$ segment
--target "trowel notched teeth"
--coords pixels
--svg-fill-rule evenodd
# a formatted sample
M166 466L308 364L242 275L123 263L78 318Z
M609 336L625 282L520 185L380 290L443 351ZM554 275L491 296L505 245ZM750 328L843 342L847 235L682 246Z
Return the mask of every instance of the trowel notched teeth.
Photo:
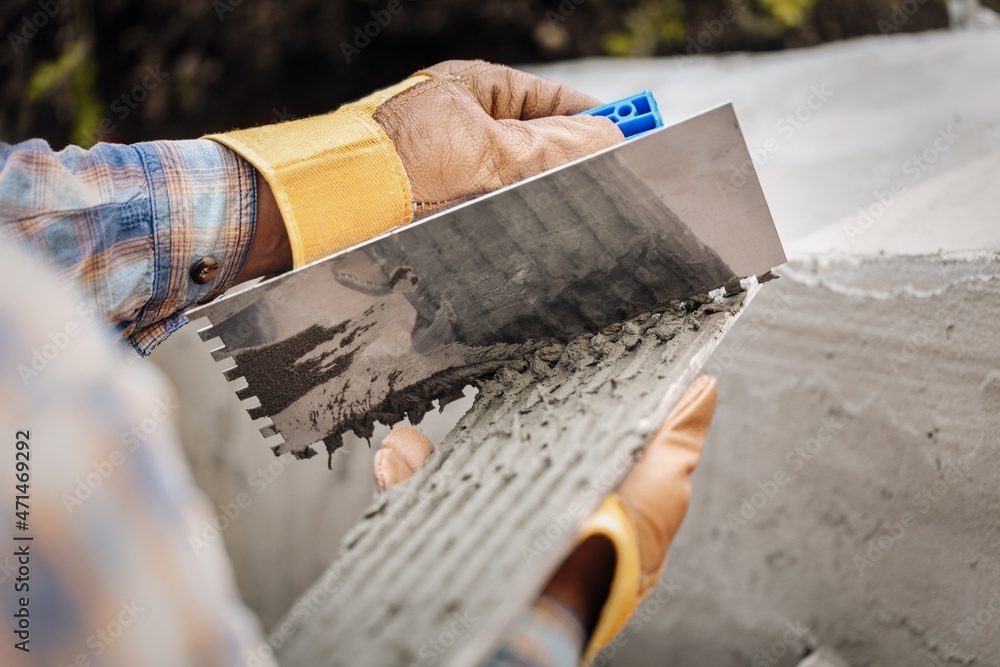
M251 399L256 397L252 390L249 386L241 389L237 389L235 392L238 399L243 400Z
M757 276L756 277L758 283L762 284L779 277L772 269L766 272Z
M241 401L242 405L252 419L255 420L270 416L261 405L258 396L254 393L254 389L248 385L237 388L233 388L236 397ZM247 382L241 373L239 366L234 366L222 372L226 379L232 384L237 384Z
M214 326L210 325L198 330L198 334L200 338L203 342L207 342L213 338L217 337L214 331Z
M263 438L277 438L272 446L277 449L284 441L276 426L265 411L254 391L249 385L233 387L233 391L252 420L267 419L266 423L256 425ZM214 325L210 325L198 330L198 334L203 343L218 339L221 344L210 351L212 357L217 363L232 359L232 354L229 349L217 334ZM239 366L235 364L223 371L224 378L232 384L247 383Z

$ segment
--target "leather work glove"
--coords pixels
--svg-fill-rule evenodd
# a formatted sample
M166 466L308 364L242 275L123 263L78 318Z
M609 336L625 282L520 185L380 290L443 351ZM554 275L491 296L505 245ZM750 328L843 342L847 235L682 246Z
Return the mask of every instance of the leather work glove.
M205 137L224 144L248 160L269 183L287 230L295 268L362 242L424 214L504 186L624 141L623 135L608 118L572 115L598 105L599 101L560 84L503 66L479 61L448 61L420 71L402 82L323 115Z
M714 377L702 376L693 382L646 446L642 456L619 487L584 524L578 536L577 546L592 537L605 537L615 550L615 566L609 590L584 654L583 664L589 664L601 649L614 639L646 595L655 587L666 563L668 552L686 514L691 492L690 477L700 457L717 402L717 385ZM393 429L383 440L374 462L376 485L381 492L403 481L422 468L432 449L431 443L418 430L404 426Z
M420 432L410 426L396 426L382 440L373 460L373 467L377 493L383 493L393 486L409 478L423 467L433 448L429 440Z
M641 459L629 473L616 493L609 497L582 527L578 544L593 536L604 536L611 542L616 552L615 573L608 596L584 655L583 664L589 664L601 649L612 641L644 598L656 585L666 563L668 552L686 513L691 493L690 477L699 460L717 402L717 383L711 376L701 376L692 383L647 445Z

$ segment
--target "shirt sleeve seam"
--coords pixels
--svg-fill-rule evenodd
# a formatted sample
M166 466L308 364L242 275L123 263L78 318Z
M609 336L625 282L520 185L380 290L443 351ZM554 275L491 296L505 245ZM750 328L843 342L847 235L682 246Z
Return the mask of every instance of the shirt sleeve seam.
M154 158L159 166L159 158L153 152L153 157L146 155L146 151L136 148L139 159L142 165L149 193L148 202L150 213L149 219L153 258L153 272L149 296L144 305L138 311L133 321L138 333L150 326L145 320L155 306L161 287L162 280L161 275L164 269L163 262L167 263L166 270L169 279L170 260L169 243L161 239L160 226L157 213L157 186L154 180L150 160ZM135 348L144 356L149 354L147 345L146 351Z
M252 166L234 151L233 155L244 168L239 170L239 211L239 238L249 237L250 241L246 245L242 254L235 267L231 284L226 287L223 292L236 284L236 280L242 272L250 254L250 249L256 229L256 212L257 204L256 179ZM249 192L249 201L243 191L246 186ZM246 178L248 169L251 173L249 179ZM248 186L243 183L245 179L249 181Z

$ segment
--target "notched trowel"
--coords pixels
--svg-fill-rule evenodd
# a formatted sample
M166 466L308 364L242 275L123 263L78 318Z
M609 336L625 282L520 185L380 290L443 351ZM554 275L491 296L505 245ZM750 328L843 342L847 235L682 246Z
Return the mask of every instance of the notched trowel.
M203 340L222 339L212 357L236 362L224 376L247 384L236 391L273 445L273 451L308 459L321 441L330 454L341 445L344 432L370 437L375 420L393 424L404 416L419 419L435 399L443 403L458 396L467 382L544 347L637 315L671 299L707 292L737 278L763 274L786 260L731 104L725 104L673 125L642 132L619 145L401 227L364 244L192 310L190 318L207 317L211 325L199 331Z

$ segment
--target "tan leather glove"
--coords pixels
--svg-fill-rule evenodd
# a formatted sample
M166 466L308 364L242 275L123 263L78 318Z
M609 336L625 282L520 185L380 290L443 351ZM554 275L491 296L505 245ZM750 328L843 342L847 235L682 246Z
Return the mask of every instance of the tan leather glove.
M585 523L578 537L577 545L596 535L608 539L615 551L615 569L609 592L585 651L583 664L589 664L600 650L609 643L624 626L642 600L655 586L666 563L668 552L685 516L691 493L690 476L699 460L716 405L717 385L713 377L702 376L693 382L646 446L642 458L630 472L616 493L609 497ZM375 479L380 492L406 479L421 468L432 450L431 444L421 433L410 427L396 427L385 437L375 458Z
M506 67L479 61L449 61L421 71L402 82L344 106L330 114L205 137L223 143L251 162L266 180L273 193L288 232L295 268L362 242L424 214L498 188L623 141L624 137L608 118L571 115L600 104L598 100L551 81Z
M617 492L606 500L595 514L590 517L581 531L579 543L593 536L603 536L610 540L616 552L615 573L607 599L585 653L583 664L589 664L599 651L610 642L623 627L638 605L656 584L665 565L669 549L686 513L691 493L690 476L699 460L716 405L717 385L713 377L702 376L693 382L645 448L642 458L630 472Z
M433 449L429 440L420 432L410 426L397 426L391 430L382 441L374 457L373 464L376 488L379 493L383 493L393 486L407 479L422 468Z

